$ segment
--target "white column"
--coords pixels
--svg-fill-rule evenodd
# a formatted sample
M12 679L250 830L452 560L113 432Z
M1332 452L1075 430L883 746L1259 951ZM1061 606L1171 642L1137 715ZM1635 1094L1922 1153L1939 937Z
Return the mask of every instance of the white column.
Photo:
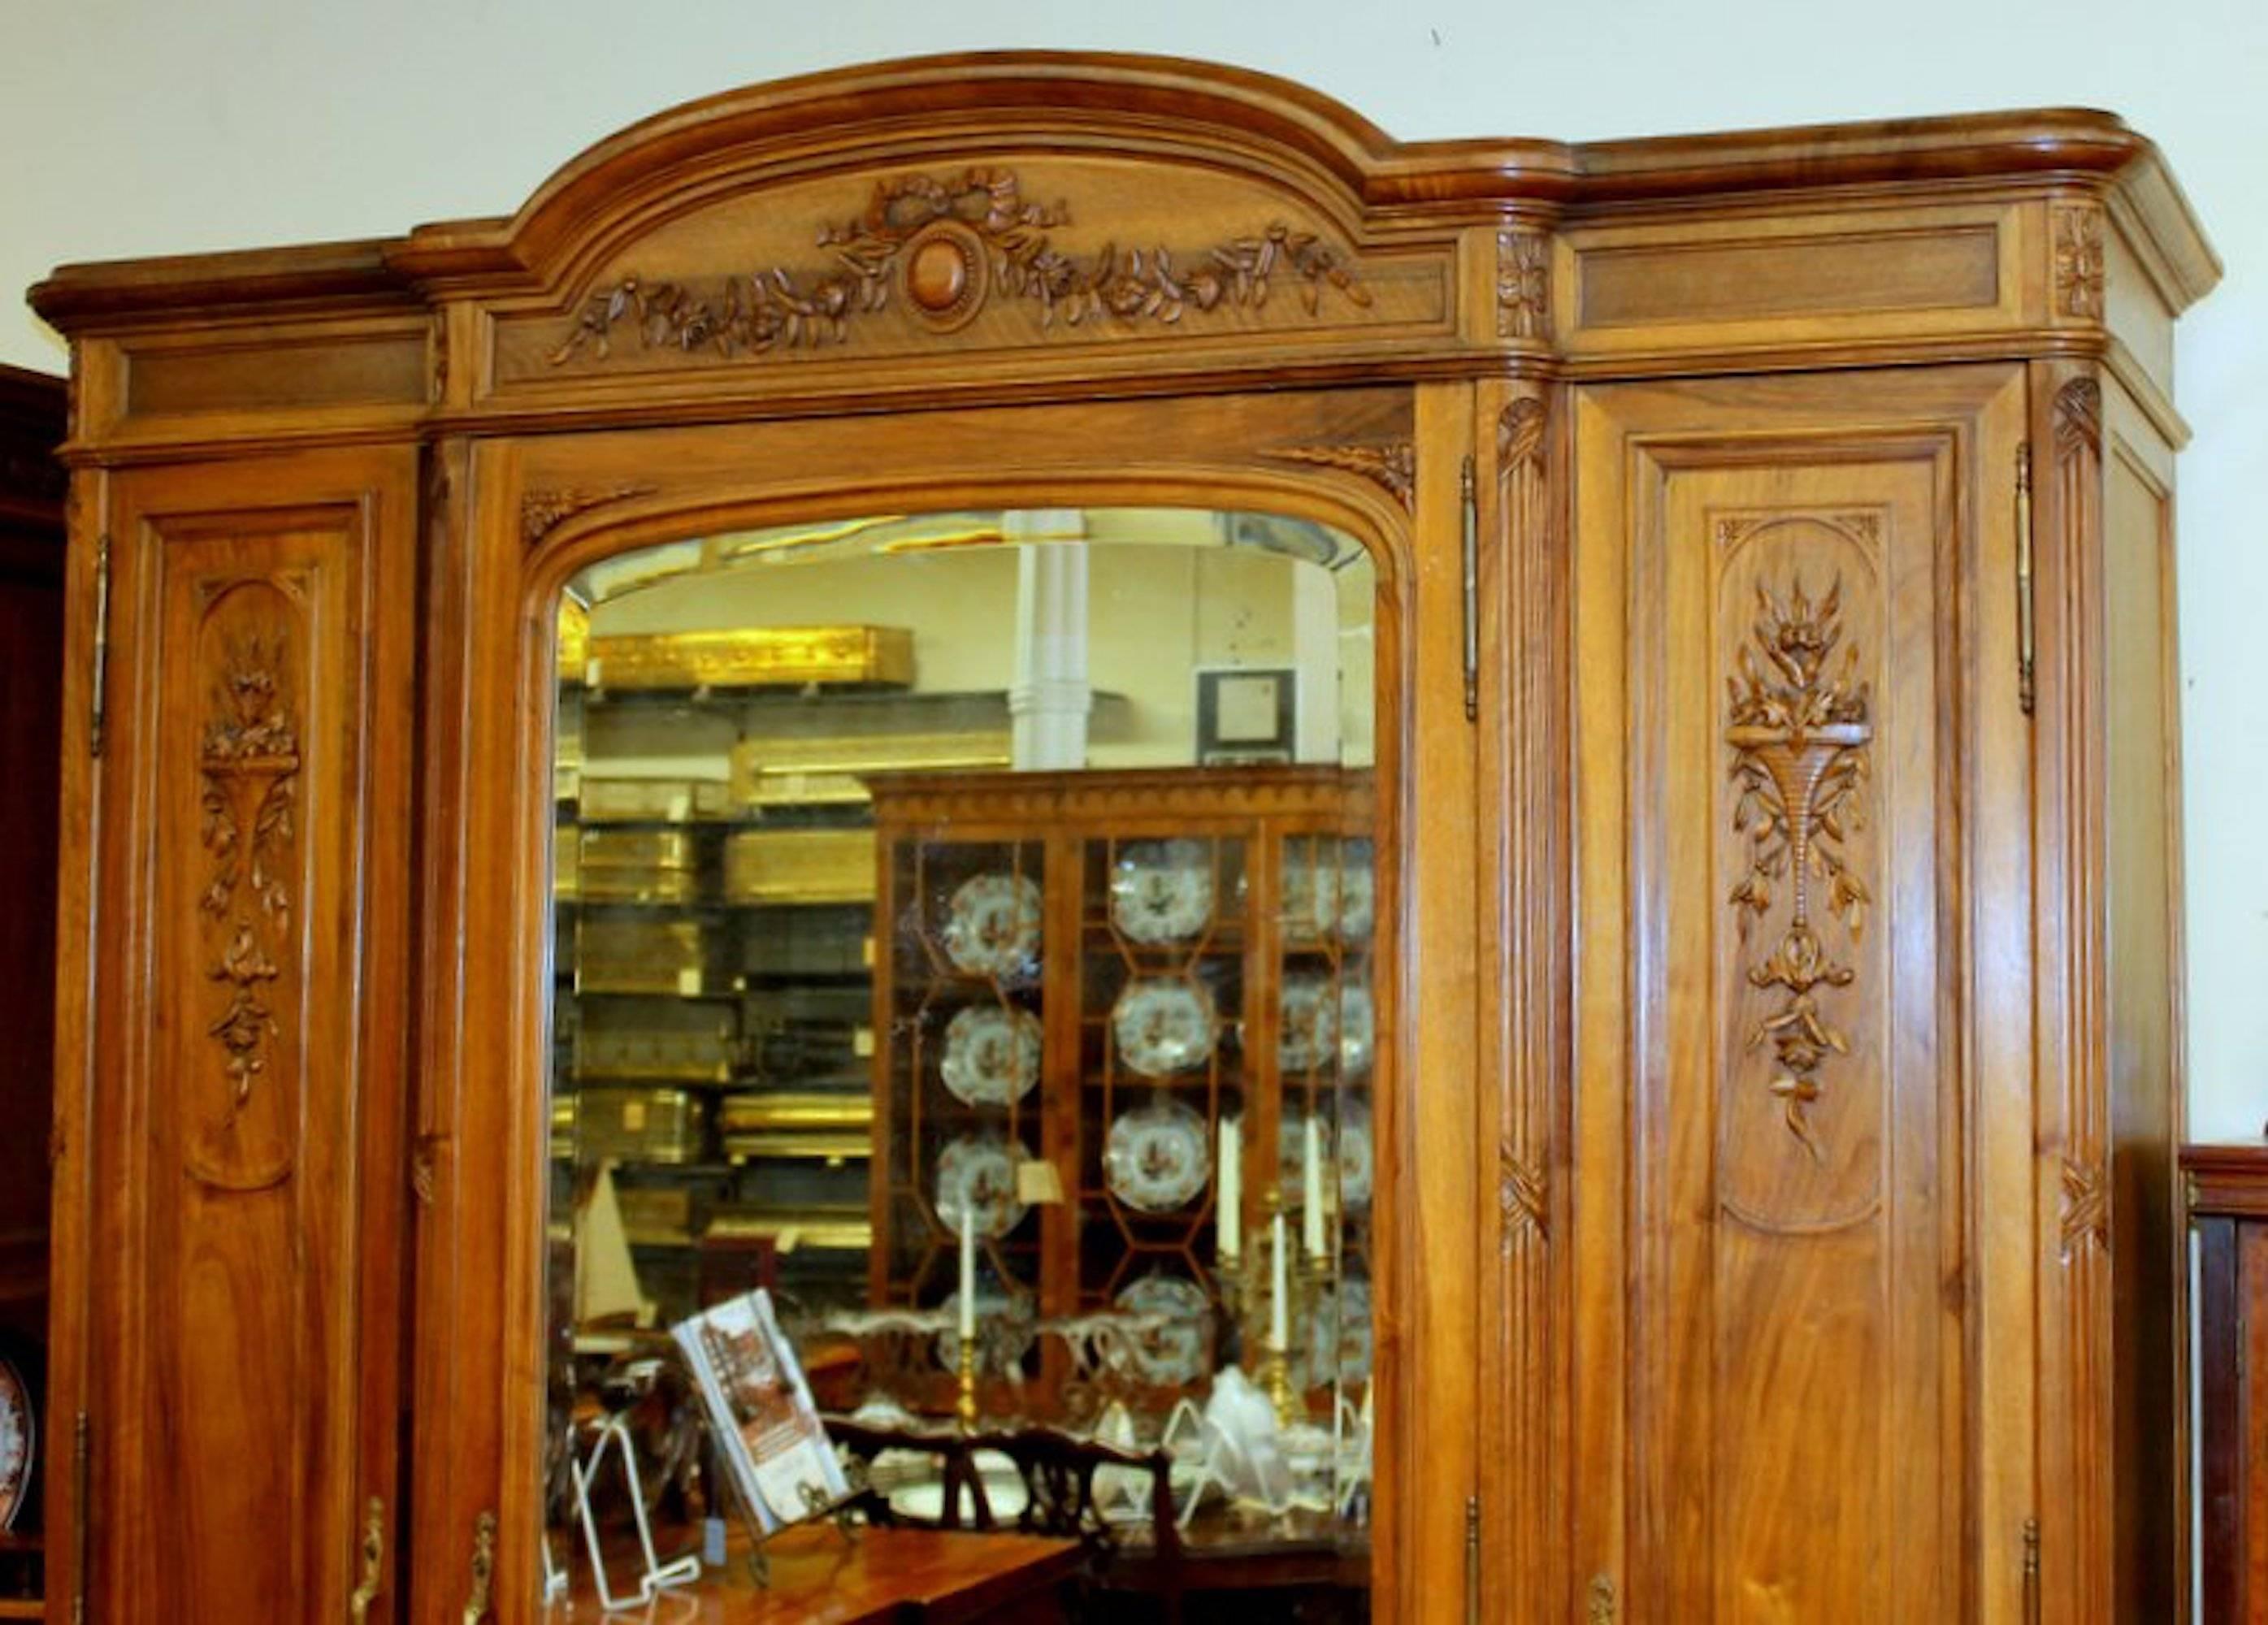
M1341 756L1341 636L1336 576L1325 569L1302 561L1288 564L1291 579L1292 639L1299 688L1295 712L1294 760L1307 763L1338 763Z
M1012 766L1018 770L1073 769L1086 767L1088 723L1092 700L1088 674L1088 566L1083 514L1076 510L1012 511L1003 515L1003 533L1019 542L1019 586L1014 682L1010 692Z

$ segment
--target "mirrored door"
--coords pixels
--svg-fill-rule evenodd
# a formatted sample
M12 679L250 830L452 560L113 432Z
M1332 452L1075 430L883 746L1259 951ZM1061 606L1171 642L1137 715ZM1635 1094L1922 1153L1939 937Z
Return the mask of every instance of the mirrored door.
M919 514L697 537L616 555L581 571L561 599L554 789L545 1588L559 1618L649 1589L730 1602L755 1585L752 1552L788 1577L836 1512L943 1539L986 1526L1079 1533L1112 1553L1097 1604L1138 1618L1193 1564L1242 1565L1364 1614L1373 1421L1373 1106L1386 1070L1391 887L1377 833L1373 562L1351 538L1309 521L1247 512L1101 508Z

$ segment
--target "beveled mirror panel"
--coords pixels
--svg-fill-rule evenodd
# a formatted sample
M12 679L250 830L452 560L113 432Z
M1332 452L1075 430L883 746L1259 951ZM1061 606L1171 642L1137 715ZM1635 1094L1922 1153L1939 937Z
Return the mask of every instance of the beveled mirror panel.
M891 516L696 538L612 556L576 577L561 604L554 834L548 1584L563 1611L659 1589L705 1597L726 1611L755 1585L751 1551L802 1562L830 1513L963 1533L987 1524L1082 1537L1104 1554L1091 1607L1145 1618L1196 1562L1273 1563L1342 1614L1366 1612L1373 1202L1390 891L1376 835L1373 562L1352 539L1312 522L1249 512L1101 508Z

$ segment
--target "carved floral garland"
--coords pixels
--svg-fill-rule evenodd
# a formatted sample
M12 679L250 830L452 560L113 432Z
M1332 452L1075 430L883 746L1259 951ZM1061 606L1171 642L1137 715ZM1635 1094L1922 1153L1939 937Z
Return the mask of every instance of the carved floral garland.
M1848 1054L1848 1039L1821 1012L1818 989L1848 986L1855 973L1830 955L1811 923L1811 885L1824 882L1827 906L1854 939L1862 930L1870 893L1845 861L1843 841L1864 817L1859 794L1869 776L1869 688L1858 675L1857 648L1841 645L1839 582L1814 605L1798 578L1784 599L1759 584L1757 618L1728 684L1731 775L1738 789L1733 826L1749 838L1749 869L1729 895L1742 936L1772 908L1783 880L1791 889L1790 921L1768 955L1747 972L1751 986L1782 989L1784 996L1750 1033L1749 1048L1771 1043L1778 1069L1771 1091L1784 1101L1787 1128L1815 1159L1822 1155L1807 1115L1821 1092L1817 1071L1830 1054ZM1839 645L1844 656L1833 676L1829 665Z
M295 783L300 761L297 729L278 700L281 644L254 636L232 646L219 681L216 713L207 724L201 746L202 842L213 865L198 907L210 920L225 923L225 945L206 974L230 989L225 1007L207 1030L225 1051L232 1091L227 1121L247 1107L278 1025L261 990L281 974L269 950L270 934L287 928L291 903L278 865L292 838Z
M844 341L855 318L885 310L909 245L947 239L977 254L953 275L952 298L933 306L916 299L932 317L963 316L983 297L983 274L1006 295L1038 306L1040 327L1104 320L1179 322L1189 310L1262 309L1278 281L1294 281L1311 315L1318 313L1326 288L1366 308L1372 299L1355 275L1317 235L1274 222L1260 232L1177 256L1162 245L1147 252L1108 245L1091 256L1075 257L1055 246L1049 232L1070 222L1067 206L1026 203L1013 172L973 168L948 180L919 174L882 180L859 218L820 231L816 246L832 251L833 268L821 270L776 266L725 276L707 289L674 281L648 283L634 273L593 295L549 363L556 367L585 349L606 359L617 328L627 322L643 348L711 349L728 357Z

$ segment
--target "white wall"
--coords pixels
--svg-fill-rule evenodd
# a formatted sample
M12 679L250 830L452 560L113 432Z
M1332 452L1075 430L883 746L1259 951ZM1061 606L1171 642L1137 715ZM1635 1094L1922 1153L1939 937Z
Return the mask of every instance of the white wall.
M2268 871L2251 827L2268 804L2268 542L2258 535L2268 459L2268 4L2246 0L1910 0L1897 7L1805 0L1619 0L1515 7L1497 0L1236 4L1221 0L1154 0L1141 7L971 0L932 8L901 0L682 0L646 9L596 0L0 0L0 288L24 286L62 261L394 233L421 220L510 212L549 171L589 142L662 107L743 82L903 54L1010 45L1166 51L1259 67L1314 84L1403 137L1529 134L1576 139L2058 103L2116 108L2164 146L2231 268L2226 283L2182 328L2179 401L2199 431L2183 465L2183 580L2193 1124L2200 1136L2257 1131L2268 1099ZM0 360L58 368L60 347L27 313L0 305Z

